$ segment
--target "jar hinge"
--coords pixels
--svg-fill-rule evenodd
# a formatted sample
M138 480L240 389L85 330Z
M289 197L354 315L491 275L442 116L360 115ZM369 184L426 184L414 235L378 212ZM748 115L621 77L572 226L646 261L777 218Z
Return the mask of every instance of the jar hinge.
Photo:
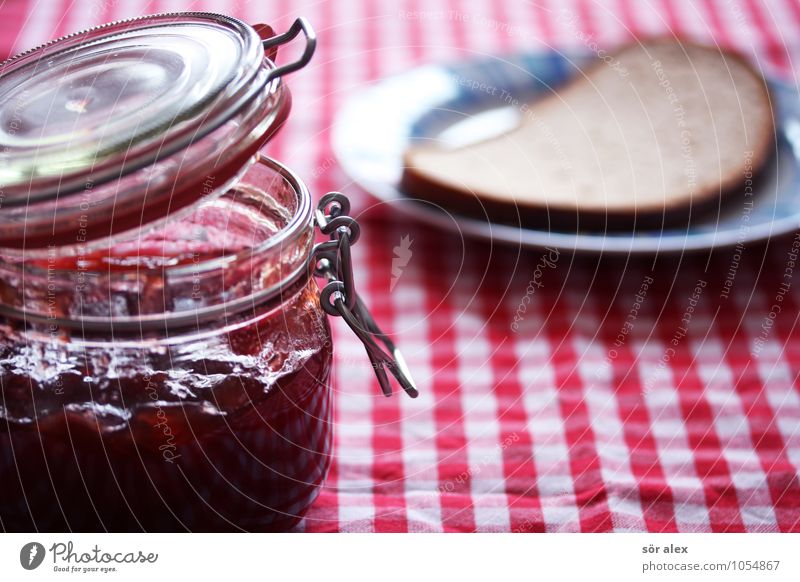
M384 395L391 396L392 389L386 370L392 374L408 395L416 397L418 392L401 352L386 334L381 330L355 290L350 247L361 237L358 222L348 215L350 208L349 200L341 193L333 192L324 196L320 201L315 212L315 221L322 234L329 235L331 240L316 245L313 250L314 272L316 276L325 278L327 282L321 293L321 305L330 316L341 316L350 328L363 343ZM385 350L377 343L376 338L384 345Z
M289 73L299 70L309 63L316 49L316 33L306 18L302 17L296 19L288 31L276 36L262 40L262 44L265 49L268 49L282 45L294 39L302 32L305 36L306 44L304 49L300 57L297 61L283 65L271 70L268 75L267 82L269 82L276 78L281 78Z

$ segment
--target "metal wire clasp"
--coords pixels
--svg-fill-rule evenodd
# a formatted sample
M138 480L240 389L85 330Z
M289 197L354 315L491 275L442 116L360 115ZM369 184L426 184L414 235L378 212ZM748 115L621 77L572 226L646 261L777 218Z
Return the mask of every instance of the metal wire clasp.
M321 232L330 236L330 240L316 245L313 250L314 274L328 280L321 293L321 306L330 316L341 316L350 328L363 343L384 395L392 395L392 388L386 371L391 372L406 393L413 397L417 396L418 392L401 352L377 324L355 290L350 249L360 236L360 228L355 219L349 216L350 204L346 196L336 191L322 197L315 211L315 221ZM377 343L376 338L384 345L385 349Z
M309 63L315 51L317 39L316 34L309 22L303 17L296 19L287 32L268 38L262 40L263 47L268 50L288 42L296 38L301 32L305 35L306 44L302 54L297 61L283 65L269 71L266 83L267 82L286 75L302 68Z

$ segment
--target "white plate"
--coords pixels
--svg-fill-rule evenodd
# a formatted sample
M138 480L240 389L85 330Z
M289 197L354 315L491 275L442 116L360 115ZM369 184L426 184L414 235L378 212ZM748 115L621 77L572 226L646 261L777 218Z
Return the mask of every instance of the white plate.
M747 243L794 231L800 227L800 95L796 89L776 80L769 80L775 101L779 146L763 175L754 184L753 208L746 219L741 202L733 203L735 196L729 197L719 213L680 229L606 233L602 232L538 230L493 223L449 213L424 202L410 199L397 188L403 170L402 155L411 142L432 139L456 143L466 134L474 135L477 123L498 132L517 124L519 107L504 105L504 90L522 103L553 90L590 61L587 57L571 57L555 53L522 53L505 58L483 58L450 65L425 66L383 80L351 97L336 117L333 129L333 150L345 172L366 191L410 216L445 229L469 236L539 248L546 246L594 252L651 254L655 253L693 251Z

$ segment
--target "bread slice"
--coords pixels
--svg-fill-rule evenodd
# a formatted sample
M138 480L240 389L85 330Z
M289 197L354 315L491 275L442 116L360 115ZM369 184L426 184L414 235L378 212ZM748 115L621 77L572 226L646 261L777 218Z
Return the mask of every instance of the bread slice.
M599 62L563 87L533 103L519 106L521 121L516 128L497 137L453 149L433 144L407 150L401 188L409 195L427 200L450 210L492 220L532 226L626 229L684 224L693 216L719 206L720 196L741 186L768 160L775 141L770 94L763 78L743 59L720 49L666 40L655 40L622 48L613 58Z

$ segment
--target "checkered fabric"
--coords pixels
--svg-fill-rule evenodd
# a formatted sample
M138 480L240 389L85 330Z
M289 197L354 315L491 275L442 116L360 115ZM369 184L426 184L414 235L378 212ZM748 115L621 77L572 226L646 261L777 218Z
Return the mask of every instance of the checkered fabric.
M425 63L526 49L584 49L589 42L610 49L636 36L673 34L737 49L757 60L764 69L797 84L791 63L800 59L800 3L795 0L431 0L252 1L0 0L0 53L8 54L85 26L151 12L207 9L285 28L297 15L307 16L319 31L319 48L312 64L289 81L295 98L291 120L267 152L304 176L316 197L331 189L341 189L352 198L364 235L354 249L359 289L380 322L393 331L420 386L420 398L383 398L360 343L339 320L336 324L335 462L323 491L298 529L308 531L800 531L800 336L797 332L800 279L793 262L800 240L792 236L699 255L651 258L618 258L544 253L459 238L400 217L348 182L332 157L329 138L333 116L345 99L376 79ZM411 242L408 264L392 277L392 259L404 236Z

